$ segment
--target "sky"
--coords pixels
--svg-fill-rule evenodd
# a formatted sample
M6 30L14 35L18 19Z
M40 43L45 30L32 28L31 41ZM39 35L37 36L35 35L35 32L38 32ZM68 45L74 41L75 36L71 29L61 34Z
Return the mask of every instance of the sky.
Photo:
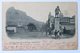
M42 22L46 22L47 21L49 12L51 12L51 13L54 17L55 13L55 9L58 5L59 6L61 11L65 17L72 17L74 15L78 16L77 15L77 3L72 2L74 3L68 2L3 2L2 6L3 4L4 7L3 8L7 11L8 8L13 7L18 10L20 10L24 12L26 12L26 14L34 19Z

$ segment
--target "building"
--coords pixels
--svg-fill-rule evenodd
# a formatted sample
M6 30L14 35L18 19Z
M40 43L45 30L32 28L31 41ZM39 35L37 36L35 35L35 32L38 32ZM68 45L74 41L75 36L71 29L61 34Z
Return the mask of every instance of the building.
M51 29L52 25L53 23L54 25L54 16L51 15L51 12L49 12L48 19L48 24Z
M70 22L70 17L62 17L61 19L60 17L60 22Z
M51 15L51 12L49 12L48 19L49 20L45 23L48 23L49 27L48 28L54 28L53 31L57 30L58 31L62 31L62 32L66 31L66 34L74 34L75 32L75 16L72 16L72 18L68 17L64 17L62 12L61 14L60 12L59 17L55 17ZM54 26L52 27L52 23ZM64 30L65 29L67 30Z
M68 34L70 33L70 34L74 34L75 33L75 24L73 20L74 20L74 18L70 18L70 17L63 17L63 18L61 18L59 17L59 18L57 18L55 17L54 21L55 20L55 30L60 30L60 27L63 30L65 28L66 29L66 32ZM70 20L70 19L72 19ZM72 21L71 21L72 20ZM73 22L73 23L72 23Z
M66 34L74 35L75 33L75 24L66 22L67 23L60 23L61 28L63 29L63 33ZM64 30L65 28L65 32Z
M69 23L67 23L69 22L63 23L64 22L60 23L60 25L63 29L65 26L66 30L75 30L75 24Z
M17 31L17 26L15 25L7 25L6 28L6 32L10 32L11 34L11 32L16 33Z
M75 23L75 16L72 16L72 18L70 18L70 23Z
M59 18L63 18L63 13L60 13L59 16Z

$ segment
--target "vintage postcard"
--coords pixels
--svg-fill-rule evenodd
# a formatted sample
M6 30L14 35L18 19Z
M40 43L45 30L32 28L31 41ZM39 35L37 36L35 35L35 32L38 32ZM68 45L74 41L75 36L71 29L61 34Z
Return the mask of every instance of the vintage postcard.
M77 3L75 2L3 2L2 5L2 31L3 29L2 34L2 49L5 50L73 50L78 49L78 25L77 21L78 17L77 10Z

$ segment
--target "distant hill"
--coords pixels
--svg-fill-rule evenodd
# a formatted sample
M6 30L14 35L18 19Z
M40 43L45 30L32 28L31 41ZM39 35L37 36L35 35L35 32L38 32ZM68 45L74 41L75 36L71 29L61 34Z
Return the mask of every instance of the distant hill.
M33 23L34 24L38 27L39 27L43 26L41 25L45 23L38 21L27 15L26 14L25 12L18 10L17 10L13 7L11 7L7 10L6 15L6 25L18 25L19 22L21 25L28 25L29 23Z

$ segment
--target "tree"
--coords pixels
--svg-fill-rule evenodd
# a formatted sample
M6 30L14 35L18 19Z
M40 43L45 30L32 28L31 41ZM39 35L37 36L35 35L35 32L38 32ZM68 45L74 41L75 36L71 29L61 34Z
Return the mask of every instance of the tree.
M28 26L28 30L30 31L37 30L36 26L32 23L30 23L26 26Z

